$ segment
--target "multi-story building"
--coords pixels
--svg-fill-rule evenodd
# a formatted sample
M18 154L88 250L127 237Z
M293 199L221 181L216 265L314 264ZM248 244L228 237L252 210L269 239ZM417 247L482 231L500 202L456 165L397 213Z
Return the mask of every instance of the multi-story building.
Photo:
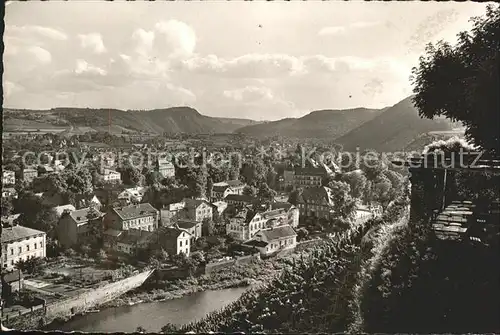
M118 195L118 200L124 204L124 205L128 205L132 203L140 203L142 200L146 191L147 190L143 187L137 187L133 188L128 188Z
M200 222L206 219L212 220L213 216L213 210L212 205L208 202L204 200L196 199L184 199L184 203L186 204L186 216L188 219Z
M241 194L242 195L232 194L228 194L224 199L224 200L228 205L241 207L251 205L257 202L258 198L257 197L253 197L249 195L245 195Z
M32 258L46 258L46 233L41 231L18 225L13 225L8 227L3 227L1 236L2 254L2 268L9 270L14 268L16 263L19 261L25 261Z
M300 213L298 208L292 204L287 202L275 202L270 204L270 210L274 210L281 209L285 210L287 213L287 222L291 227L295 228L298 226Z
M132 228L150 231L154 231L158 229L159 215L159 211L150 204L148 202L139 204L113 208L104 216L104 227L119 230L127 230Z
M171 178L175 177L175 168L174 164L166 159L159 158L157 162L156 167L157 171L164 177L162 178Z
M189 257L191 248L191 234L185 230L179 228L174 226L169 227L162 227L159 231L158 242L161 247L170 255L174 255L182 253Z
M122 253L132 256L136 255L139 250L144 250L148 248L153 243L157 242L158 237L156 233L142 230L134 229L130 229L122 232L117 238L116 242L113 246L113 250Z
M213 213L214 215L216 211L218 215L222 215L227 208L228 207L228 203L224 201L217 201L213 203L212 202Z
M231 180L229 181L221 182L213 184L212 191L211 195L212 201L217 201L225 199L229 194L234 194L241 195L243 192L243 190L246 185L242 182L238 180Z
M191 234L192 242L194 242L194 241L202 236L202 222L200 221L190 220L180 219L182 220L178 220L175 224L178 228L183 229L190 233Z
M330 175L333 175L333 173L325 164L317 167L308 166L310 167L296 167L294 171L293 182L293 186L298 188L317 187L321 186L324 179Z
M335 215L334 205L331 194L331 189L322 185L321 187L312 187L304 189L302 193L298 197L297 201L300 214L305 217L317 218L330 219Z
M38 177L38 171L37 169L27 168L22 170L21 171L21 179L29 183L33 181L34 179Z
M2 185L5 186L11 186L15 184L15 172L13 171L7 170L3 170L2 173Z
M294 185L294 176L295 174L294 169L290 168L285 168L285 169L283 172L283 182L285 189Z
M267 257L282 251L295 249L297 243L296 239L297 235L293 228L288 225L283 225L281 226L275 226L260 230L252 239L244 243L244 246L250 247L259 250L261 256Z
M102 176L101 174L102 179L104 182L115 183L120 183L121 181L121 175L119 172L109 169L103 169Z
M82 209L64 212L61 217L56 228L56 231L59 243L66 248L70 248L76 245L93 240L91 225L94 224L102 224L103 213L96 211L94 212L89 208ZM90 212L96 214L94 217Z
M165 227L169 226L176 222L178 220L184 217L186 204L183 200L182 202L174 203L167 205L160 209L160 217L161 225Z
M256 212L248 210L239 212L235 217L231 218L226 226L226 234L237 240L242 241L246 241L250 239L259 231L266 228L270 225L285 225L288 221L288 211L282 208L279 208L274 210L269 210L262 212Z
M2 191L2 199L13 200L11 199L16 199L18 195L16 190L13 188L3 188Z

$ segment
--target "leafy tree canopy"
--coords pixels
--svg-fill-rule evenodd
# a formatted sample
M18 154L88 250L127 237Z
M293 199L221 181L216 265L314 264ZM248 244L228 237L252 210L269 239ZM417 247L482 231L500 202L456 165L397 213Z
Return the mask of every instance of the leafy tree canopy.
M420 58L418 67L413 68L414 102L419 111L420 116L428 118L444 116L454 121L461 121L466 128L466 139L495 155L500 155L500 107L498 95L500 91L499 77L500 51L500 6L492 5L488 7L485 17L472 18L473 27L471 31L459 33L458 43L454 46L444 42L428 46L425 55Z

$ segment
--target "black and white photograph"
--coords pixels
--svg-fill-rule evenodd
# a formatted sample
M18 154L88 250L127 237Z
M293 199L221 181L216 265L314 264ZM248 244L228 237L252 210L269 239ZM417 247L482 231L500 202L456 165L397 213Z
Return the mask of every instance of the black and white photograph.
M492 2L372 1L131 1L6 1L4 2L2 95L1 332L37 331L48 332L190 334L207 333L275 334L334 333L361 334L500 333L500 4Z

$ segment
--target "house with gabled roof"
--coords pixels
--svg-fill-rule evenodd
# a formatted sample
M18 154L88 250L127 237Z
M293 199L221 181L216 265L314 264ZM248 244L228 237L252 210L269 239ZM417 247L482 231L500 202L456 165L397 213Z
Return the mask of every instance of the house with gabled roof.
M142 204L127 205L129 206L111 208L105 216L104 221L105 228L111 228L117 230L127 230L132 228L150 231L154 231L158 229L159 215L159 211L150 204L148 203L140 203Z
M297 243L296 239L297 235L294 229L288 225L282 225L278 226L272 226L268 228L260 230L252 239L243 243L244 246L257 249L260 251L261 256L267 257L282 251L288 250L292 250L296 247Z
M176 226L187 231L191 234L193 242L202 236L202 222L200 221L185 219L181 219L176 222L175 225Z
M321 186L319 187L312 187L304 189L297 199L297 205L299 209L300 215L306 217L317 218L330 219L335 216L334 204L332 200L332 191L329 187Z
M25 261L32 258L46 258L46 234L45 232L18 225L14 221L11 226L6 226L2 227L1 241L2 253L2 268L8 270L14 268L16 263L20 261Z
M333 176L334 172L324 164L316 166L294 167L293 185L298 188L317 187L321 186L324 179L329 176Z
M259 231L268 227L272 222L272 225L283 225L288 224L288 211L282 208L272 210L268 210L261 212L250 210L245 210L241 211L234 217L230 219L228 224L226 224L226 231L228 235L239 241L246 241L250 239Z
M122 253L129 255L136 255L138 251L142 249L146 249L152 244L157 242L158 237L156 233L148 231L137 229L131 229L124 231L118 236L116 242L113 246L113 250Z
M182 253L189 257L191 248L191 241L192 237L190 233L185 230L175 226L171 226L169 227L161 227L158 231L158 243L168 254L172 255L176 255Z
M227 195L232 194L236 194L240 195L243 194L243 189L247 185L239 180L230 180L228 181L214 183L212 188L211 197L212 201L217 201L225 199Z
M93 224L98 224L102 225L102 222L104 214L100 211L89 208L82 208L84 209L72 210L73 211L67 210L63 212L56 228L56 231L59 243L66 248L70 248L76 245L89 241L93 238L91 226ZM93 216L92 217L93 213L97 215Z

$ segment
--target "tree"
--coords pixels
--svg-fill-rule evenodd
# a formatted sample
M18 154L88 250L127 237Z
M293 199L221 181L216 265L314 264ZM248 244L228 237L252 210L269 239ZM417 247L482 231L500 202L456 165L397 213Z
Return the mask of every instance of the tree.
M145 184L148 186L150 186L161 183L163 179L162 174L157 171L148 171L145 175Z
M288 199L288 202L296 206L297 206L299 197L302 195L302 189L296 189L291 192Z
M136 329L136 332L139 333L145 333L146 331L146 329L144 327L140 326L139 325Z
M104 251L106 250L100 249L97 255L97 258L99 262L103 262L107 257L107 253Z
M496 5L487 6L486 16L472 18L473 26L471 32L462 32L458 34L458 43L454 46L444 42L440 42L436 45L429 45L426 50L426 54L420 58L418 67L413 69L414 103L422 117L429 118L444 116L454 121L461 121L466 127L465 137L471 142L496 155L500 154L500 103L498 97L500 86L499 82L500 46L498 39L500 32L500 7Z
M167 334L171 334L178 333L179 331L178 327L171 323L168 323L161 328L161 333Z
M20 215L18 219L20 225L46 232L48 234L53 234L58 222L59 218L54 209L41 203L42 199L30 192L25 193L21 193L19 197L15 202L15 209Z
M123 169L122 173L122 177L125 184L130 185L137 186L141 186L144 182L144 177L139 169L136 168L132 166L128 166Z
M306 240L309 234L308 230L303 227L297 230L297 236L299 241Z
M273 200L277 193L272 189L264 182L262 182L259 187L258 194L258 196L264 199Z
M341 180L349 184L351 192L351 196L355 198L361 198L363 197L367 181L367 178L361 170L356 170L342 174Z
M331 194L332 200L334 204L337 218L346 220L352 218L355 210L356 204L355 200L350 195L351 192L349 184L341 181L332 181L327 185L331 190Z
M248 185L246 186L245 186L242 192L243 195L255 197L257 193L257 189L255 187Z
M385 210L387 206L392 199L391 197L392 185L391 181L384 175L380 175L372 184L372 200L378 203Z
M1 216L9 216L13 211L13 205L11 200L6 198L2 198L1 201Z

